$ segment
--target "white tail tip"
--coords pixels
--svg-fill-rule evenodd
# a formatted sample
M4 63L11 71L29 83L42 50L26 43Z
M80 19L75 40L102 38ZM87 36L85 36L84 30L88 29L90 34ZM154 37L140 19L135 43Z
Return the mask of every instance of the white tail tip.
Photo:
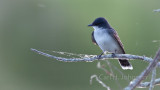
M123 70L129 70L127 69L133 70L133 67L131 66L121 66Z

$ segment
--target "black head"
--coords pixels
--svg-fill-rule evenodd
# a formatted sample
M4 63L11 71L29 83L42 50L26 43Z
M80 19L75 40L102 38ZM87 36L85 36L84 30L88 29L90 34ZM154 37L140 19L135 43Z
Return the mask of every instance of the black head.
M111 28L109 24L105 18L101 17L97 18L96 18L93 23L88 25L89 26L96 26L104 28Z

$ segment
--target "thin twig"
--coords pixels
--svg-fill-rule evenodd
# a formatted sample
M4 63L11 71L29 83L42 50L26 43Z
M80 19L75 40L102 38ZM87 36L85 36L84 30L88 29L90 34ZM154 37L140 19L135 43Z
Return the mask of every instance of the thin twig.
M119 72L122 76L127 76L121 71L120 70L120 69L110 63L115 70ZM125 77L124 79L128 81Z
M146 88L150 86L151 82L142 82L144 83L140 83L137 87L138 88ZM153 85L155 85L153 86L160 85L160 78L156 79L155 80Z
M45 53L36 49L31 48L31 51L35 52L41 55L55 59L59 61L68 62L83 62L81 61L85 62L83 61L88 62L92 62L98 60L98 57L91 57L77 58L67 58L59 57ZM102 55L100 60L111 59L126 59L130 60L137 59L149 62L152 62L153 60L153 59L148 57L135 55L127 54L119 54L111 55L113 54L108 54L106 55ZM160 61L158 64L158 67L160 67Z
M156 76L156 67L155 67L152 72L152 76L150 85L149 90L152 90L154 88L154 84Z
M92 81L94 77L98 83L99 83L108 90L111 90L109 86L108 86L100 80L97 76L98 75L92 75L90 78L90 84L92 84Z
M114 71L113 73L112 67L109 61L107 60L106 60L108 67L109 65L110 72L111 72L113 76L115 76ZM115 79L115 83L118 85L119 89L120 90L122 90L122 88L120 84L117 79Z
M156 10L152 10L155 12L160 12L160 9L154 9Z
M138 86L141 82L141 81L145 79L150 72L155 68L160 59L160 49L159 49L154 59L149 65L137 78L132 81L131 82L125 89L126 90L133 90L133 89L137 87L135 86Z
M97 68L102 70L108 75L114 77L113 73L108 71L108 70L103 67L99 61L97 64Z

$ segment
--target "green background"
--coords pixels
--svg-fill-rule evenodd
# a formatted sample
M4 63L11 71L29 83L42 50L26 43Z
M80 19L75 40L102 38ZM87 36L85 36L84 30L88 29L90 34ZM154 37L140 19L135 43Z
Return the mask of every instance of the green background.
M92 44L91 39L91 33L94 29L87 27L95 18L100 17L105 17L111 25L118 33L124 45L126 53L138 55L144 55L153 58L160 45L160 12L153 12L154 9L160 9L160 0L0 0L0 90L107 90L94 80L92 85L89 84L90 76L94 74L99 75L97 76L103 75L103 77L107 77L104 71L101 70L96 67L98 61L92 62L87 62L67 63L61 62L42 56L30 51L30 48L34 48L42 51L49 50L49 54L50 53L54 55L51 51L62 51L76 53L89 54L93 54L97 55L101 53L101 51L99 47ZM138 60L130 61L135 69L131 70L123 71L116 60L109 60L112 64L118 68L126 75L132 76L136 76L140 74L146 67L148 63ZM129 82L125 80L118 80L118 82L121 86L121 88L115 83L115 80L109 79L102 79L106 84L111 87L112 90L117 90L121 89L128 85ZM118 71L114 70L115 75L119 77L121 76ZM100 62L105 65L109 69L104 61ZM159 72L157 72L157 77L160 77ZM158 90L158 85L153 89ZM149 90L147 89L136 89L139 90ZM148 81L151 79L149 77Z

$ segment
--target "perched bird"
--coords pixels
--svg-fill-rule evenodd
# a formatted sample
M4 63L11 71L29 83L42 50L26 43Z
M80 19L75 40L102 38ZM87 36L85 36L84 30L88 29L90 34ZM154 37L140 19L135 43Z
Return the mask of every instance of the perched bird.
M125 52L123 46L119 37L117 33L109 24L105 18L101 17L100 17L96 19L95 19L93 23L88 25L88 26L92 26L94 28L94 32L93 30L91 37L92 37L92 42L97 45L101 48L103 52L98 56L100 58L103 53L105 52L109 52L113 54L113 55L116 54L125 54ZM122 69L126 70L127 69L131 69L132 71L133 67L132 66L127 59L119 59L120 67L121 65Z

